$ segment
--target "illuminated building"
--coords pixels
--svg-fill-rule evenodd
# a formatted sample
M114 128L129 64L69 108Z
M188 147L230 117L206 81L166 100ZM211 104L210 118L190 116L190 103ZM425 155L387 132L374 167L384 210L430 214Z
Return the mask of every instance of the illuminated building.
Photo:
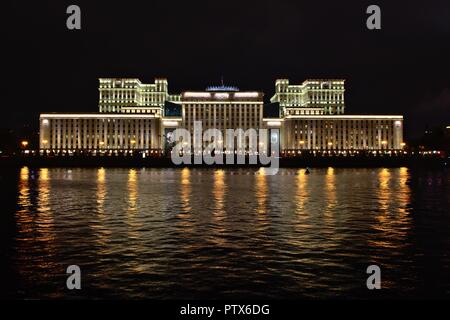
M55 152L74 152L78 150L82 150L92 152L105 152L143 150L154 152L160 151L162 147L160 134L161 124L161 119L159 115L153 114L122 114L100 113L82 114L73 113L69 114L41 114L40 129L40 146L41 150L47 150Z
M181 127L185 128L193 135L194 121L201 121L203 131L214 128L221 130L224 141L222 141L224 146L227 144L225 130L241 128L245 131L251 128L258 130L262 126L263 112L263 93L259 92L241 92L234 87L223 86L208 87L206 91L196 92L184 92L181 96L182 120Z
M194 121L201 121L203 131L213 127L222 131L226 129L257 129L264 128L280 130L281 151L288 154L304 150L378 150L382 151L402 149L404 145L403 140L403 117L399 115L345 115L344 80L336 79L321 79L306 80L300 85L291 85L287 79L276 80L275 93L268 104L264 104L262 92L252 91L240 91L235 87L222 85L208 88L203 91L186 91L179 94L169 94L167 79L156 79L153 84L143 84L138 79L102 78L99 81L99 113L46 113L40 115L40 150L57 153L83 152L88 153L125 153L140 152L160 154L166 150L171 132L177 128L184 128L192 133Z
M274 128L279 128L281 133L281 150L286 153L304 150L331 150L335 151L346 150L394 150L403 148L403 116L387 115L346 115L344 99L345 81L341 79L320 79L306 80L300 85L291 85L287 79L278 79L275 84L275 93L270 102L279 104L279 118L274 117L265 119L265 125Z
M180 95L169 95L168 90L168 83L167 79L156 79L153 84L142 84L139 79L119 78L99 78L99 111L109 113L147 113L159 115L163 113L164 106L166 101L176 102L180 100Z
M277 79L275 85L275 95L271 98L271 102L278 102L280 105L281 116L294 115L323 115L344 114L345 107L344 102L344 80L337 79L315 80L306 80L300 85L290 85L288 79Z
M403 121L402 116L382 116L370 115L366 116L358 115L338 115L334 116L326 115L318 116L289 116L284 119L281 129L282 135L282 147L284 151L305 150L313 149L314 150L392 150L401 149L403 141L402 136Z

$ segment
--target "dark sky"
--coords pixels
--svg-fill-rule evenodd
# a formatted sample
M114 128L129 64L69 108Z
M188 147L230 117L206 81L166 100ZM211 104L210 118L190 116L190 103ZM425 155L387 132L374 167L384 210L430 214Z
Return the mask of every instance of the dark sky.
M288 77L292 83L300 83L307 78L346 78L346 112L356 114L404 114L407 136L413 136L423 131L425 125L450 124L450 1L294 1L278 0L176 1L168 0L150 1L76 1L53 0L31 2L7 1L3 5L2 28L5 92L8 104L2 104L5 116L1 122L2 127L38 124L38 113L44 111L97 111L98 96L97 77L138 77L144 82L153 82L154 77L168 77L169 89L173 93L189 89L203 89L208 85L218 83L223 74L226 83L245 89L265 91L267 101L273 95L275 78ZM82 13L82 31L69 31L66 27L66 7L71 4L80 5ZM366 7L371 4L378 4L382 11L382 30L371 31L366 28Z

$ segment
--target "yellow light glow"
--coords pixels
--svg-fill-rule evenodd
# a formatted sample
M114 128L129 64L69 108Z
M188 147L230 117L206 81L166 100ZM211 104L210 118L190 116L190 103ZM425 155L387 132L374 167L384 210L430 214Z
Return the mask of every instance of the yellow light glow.
M207 92L186 92L182 95L185 97L200 98L207 98L211 96L211 94Z
M239 98L245 98L258 97L259 95L259 93L257 92L239 92L234 94L234 97Z
M288 119L330 119L343 120L360 119L379 120L403 120L403 116L397 115L289 115L285 117Z
M21 140L21 144L23 147L27 147L28 145L28 141L24 141L26 140L22 141Z
M106 113L99 114L95 113L89 114L66 114L63 113L59 114L41 114L40 116L41 118L46 117L44 118L59 119L86 119L90 118L99 119L110 119L114 118L118 119L125 118L154 118L158 117L159 119L159 116L151 114L116 114L118 113L110 114L104 114Z
M306 142L302 140L298 142L301 144L302 145Z
M227 93L216 93L214 96L215 98L220 99L227 99L229 98L229 94Z
M163 121L163 125L166 126L171 126L169 127L174 126L178 126L178 122L176 121Z
M387 140L386 142L385 140L381 142L384 146L385 145L387 144Z

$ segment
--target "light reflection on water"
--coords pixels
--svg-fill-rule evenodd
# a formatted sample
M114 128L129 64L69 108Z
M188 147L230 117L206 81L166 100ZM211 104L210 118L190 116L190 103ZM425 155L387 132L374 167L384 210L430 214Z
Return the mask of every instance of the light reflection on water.
M15 254L13 258L20 281L16 295L22 297L69 297L77 295L64 289L65 268L72 263L81 266L84 276L83 297L171 298L258 297L292 298L311 297L366 297L371 295L365 287L365 268L374 262L383 268L384 296L445 295L449 293L449 259L448 172L412 174L407 168L355 169L314 169L308 176L303 169L281 169L278 175L270 176L248 169L61 169L31 169L24 167L19 171L16 219ZM440 281L425 283L430 271L442 274ZM424 186L434 197L424 194Z

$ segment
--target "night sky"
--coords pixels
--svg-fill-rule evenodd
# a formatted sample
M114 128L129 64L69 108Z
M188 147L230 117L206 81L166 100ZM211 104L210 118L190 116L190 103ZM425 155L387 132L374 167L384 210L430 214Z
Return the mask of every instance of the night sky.
M277 78L289 78L292 83L299 83L308 78L346 78L346 113L359 114L404 114L407 137L419 135L427 125L450 125L450 1L297 1L276 0L240 1L134 1L69 1L55 0L30 2L8 1L2 3L3 77L6 99L2 104L4 116L0 127L37 126L39 112L98 111L98 77L138 77L144 82L152 82L155 77L168 77L170 93L193 89L203 90L206 86L219 83L222 75L226 84L235 85L242 89L265 91L267 102L274 92L274 83ZM71 4L80 5L82 13L82 31L71 31L66 28L66 7ZM382 12L382 30L371 31L366 28L366 7L371 4L380 5Z

